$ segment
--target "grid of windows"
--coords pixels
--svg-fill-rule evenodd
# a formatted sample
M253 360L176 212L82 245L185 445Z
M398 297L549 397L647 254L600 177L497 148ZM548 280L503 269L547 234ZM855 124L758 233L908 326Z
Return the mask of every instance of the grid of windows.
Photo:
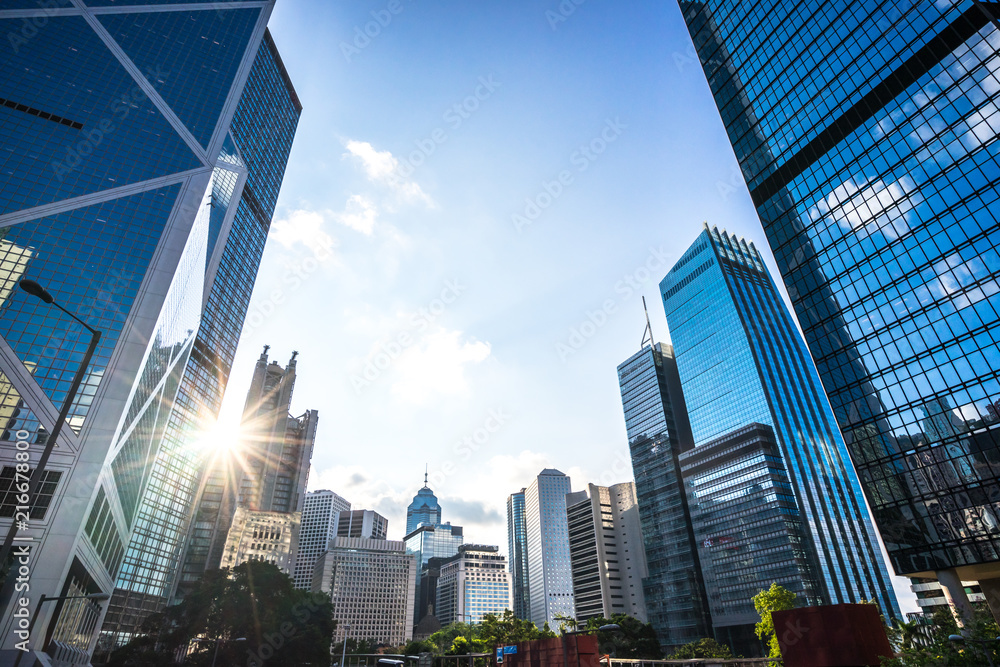
M790 296L897 573L915 573L1000 561L1000 485L996 484L1000 445L1000 336L1000 263L996 254L1000 232L1000 141L1000 34L995 3L868 3L838 15L836 31L820 30L823 39L804 52L786 50L812 40L818 24L793 15L780 23L771 42L753 27L756 18L725 3L681 3ZM778 3L760 3L761 12L782 12ZM805 104L784 104L791 94L809 101ZM821 103L825 113L811 113Z
M514 614L521 619L530 620L530 606L527 551L527 538L525 518L524 493L525 488L520 491L510 495L507 502L508 541L509 547L508 553L510 558L509 565L512 578L512 604Z
M18 480L16 468L12 466L4 466L0 472L0 517L14 517L18 506L23 504L17 502L18 491L16 485L30 478L34 473L34 468L21 473L22 477ZM61 471L45 470L42 475L41 481L30 503L30 519L44 520L48 508L62 475Z
M574 617L574 603L565 497L571 490L570 478L558 470L544 469L525 490L525 522L527 537L527 554L529 577L529 596L531 620L540 628L547 622L553 627L558 627L557 615Z

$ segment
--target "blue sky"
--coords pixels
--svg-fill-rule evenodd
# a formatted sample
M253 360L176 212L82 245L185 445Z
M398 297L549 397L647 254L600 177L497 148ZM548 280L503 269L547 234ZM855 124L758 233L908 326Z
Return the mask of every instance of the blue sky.
M318 409L321 419L309 487L333 489L358 506L378 510L389 518L390 538L401 539L405 506L421 484L426 462L446 519L466 527L467 541L506 545L505 500L546 466L571 474L574 489L632 479L615 366L639 349L644 325L641 298L645 294L656 339L669 339L656 284L708 222L757 242L770 261L763 235L676 3L599 0L501 0L465 2L283 0L278 2L269 25L304 109L223 410L223 423L237 422L254 362L265 343L283 364L294 349L300 352L294 410Z

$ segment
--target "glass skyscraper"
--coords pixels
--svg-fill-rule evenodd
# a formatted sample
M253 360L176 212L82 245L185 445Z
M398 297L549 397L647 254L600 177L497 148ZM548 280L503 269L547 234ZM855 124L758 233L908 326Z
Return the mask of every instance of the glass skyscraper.
M34 457L40 452L86 347L86 334L59 312L15 288L19 278L37 279L65 306L104 333L47 471L28 532L33 539L32 590L39 595L80 595L115 591L108 620L150 611L164 603L199 475L199 454L193 446L207 414L214 418L238 336L300 108L296 99L289 119L270 100L295 97L265 28L273 2L261 0L226 9L211 7L148 12L101 1L68 3L58 14L36 3L17 3L16 16L0 10L2 33L19 36L27 15L45 26L0 54L0 131L5 149L0 157L0 349L0 380L4 469L14 465L14 440L29 441ZM47 634L49 654L68 663L87 662L100 626L102 607L85 599L42 607L32 642ZM4 649L11 649L11 607L4 604ZM280 64L277 79L267 78L259 63L267 58Z
M511 580L512 607L515 615L520 619L531 620L529 590L527 551L527 539L525 519L524 497L525 488L508 496L507 504L508 543L509 547L508 558Z
M565 496L571 492L571 482L568 476L555 469L543 469L524 492L524 502L529 588L530 620L541 629L547 622L551 628L558 629L559 625L556 616L575 617L575 610Z
M437 499L433 492L427 485L427 476L425 472L425 481L424 485L413 498L407 509L406 520L406 534L408 535L422 525L439 525L442 520L442 511Z
M801 602L812 604L856 603L876 599L887 618L899 617L899 610L856 474L809 355L793 321L754 246L707 226L659 284L696 449L753 422L772 427L806 532L806 551L816 586L803 589ZM812 589L819 595L809 598Z
M998 4L978 2L754 3L712 2L680 2L685 18L780 271L897 574L939 577L963 598L961 578L977 578L993 591L1000 580L1000 409L1000 282L1000 157L1000 37Z
M689 516L678 457L693 445L673 349L669 345L657 344L645 347L617 367L632 464L648 573L642 583L648 619L664 649L671 651L676 647L711 635L703 582Z

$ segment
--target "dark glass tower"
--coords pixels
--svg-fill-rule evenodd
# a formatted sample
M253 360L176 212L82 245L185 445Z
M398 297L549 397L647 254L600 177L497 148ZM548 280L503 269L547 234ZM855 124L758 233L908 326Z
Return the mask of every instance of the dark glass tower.
M876 599L887 618L899 617L899 610L855 472L808 353L779 294L754 246L707 226L661 282L660 287L696 449L739 428L756 423L772 427L806 532L807 568L816 581L800 590L801 602L808 604L856 603Z
M225 350L210 342L219 335L234 349L260 254L246 244L237 211L252 196L253 147L279 138L244 127L272 125L251 92L258 52L275 50L264 32L272 2L249 2L230 9L186 7L178 11L145 11L97 0L62 4L57 14L37 3L17 3L17 17L0 12L0 29L18 38L0 56L5 74L0 78L0 131L5 149L0 176L0 335L8 352L0 363L0 407L4 421L0 458L13 459L12 439L29 440L38 455L86 346L79 330L53 309L13 288L21 276L41 281L61 303L103 332L102 342L89 368L47 473L38 519L29 529L34 542L32 593L70 596L115 591L110 613L122 618L163 604L198 477L198 458L188 448L196 441L194 417L203 404L214 413L228 369ZM87 599L43 606L32 642L63 662L87 661L104 611ZM279 149L265 151L279 183L298 111ZM9 608L5 606L4 638L11 638ZM28 37L19 30L30 21L40 28Z
M531 620L528 573L527 544L527 536L525 519L524 494L526 489L522 489L518 492L509 495L507 502L508 543L509 547L508 555L511 577L513 613L520 619Z
M664 648L668 650L710 635L710 627L703 585L677 456L692 447L692 439L672 348L668 345L656 344L644 348L617 367L618 371L648 570L643 586L648 618Z
M843 434L850 450L896 572L948 578L961 598L961 578L984 581L1000 577L1000 449L1000 419L994 407L1000 397L1000 254L1000 151L998 3L965 1L945 3L812 4L756 3L750 12L723 2L680 3L769 242Z

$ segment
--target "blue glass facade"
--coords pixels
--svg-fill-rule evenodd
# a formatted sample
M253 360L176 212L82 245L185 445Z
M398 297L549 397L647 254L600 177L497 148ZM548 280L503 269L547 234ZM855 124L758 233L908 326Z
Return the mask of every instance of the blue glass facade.
M87 336L71 320L15 287L21 277L40 281L63 305L103 333L46 474L48 481L29 530L37 546L31 589L36 593L72 595L116 591L106 606L83 600L43 607L35 632L47 631L49 654L66 664L88 661L107 605L106 642L122 641L147 612L161 608L169 595L203 461L193 446L218 409L301 108L264 26L273 3L266 0L243 3L238 7L133 12L130 6L171 2L66 2L58 17L40 3L5 2L0 12L4 35L20 35L26 11L36 16L37 33L15 40L0 55L0 240L0 417L3 421L0 461L14 458L14 434L26 432L37 457L85 351ZM3 619L6 650L12 622L8 612ZM241 161L254 151L257 164Z
M525 518L524 494L525 488L520 491L510 495L507 502L508 541L509 549L508 554L511 579L512 611L518 618L531 621L530 608L527 550L527 538Z
M214 173L209 242L215 225L224 230L221 220L231 220L227 234L219 240L221 255L214 271L207 304L170 415L140 512L145 521L136 529L119 576L103 629L102 649L127 642L148 613L162 609L169 599L199 578L207 566L219 564L209 558L222 508L223 491L215 489L220 472L206 456L201 440L218 415L239 338L301 108L270 35L266 32L254 59L227 138ZM268 207L261 210L254 188L261 190ZM240 156L254 168L242 168L233 156ZM232 200L238 184L242 184L239 201ZM225 542L224 531L217 543Z
M680 3L777 263L897 573L917 574L958 568L961 576L1000 577L1000 411L996 408L1000 392L1000 283L1000 192L1000 144L995 140L1000 126L1000 35L997 4L970 2L945 3L824 3L808 8L773 2L758 3L749 11L730 2Z
M642 584L648 618L665 650L671 651L676 647L710 635L710 624L703 582L691 525L678 457L693 446L673 349L660 343L644 348L617 367L622 398L648 572Z
M899 611L855 471L808 353L754 245L707 227L659 284L696 448L740 427L756 422L773 428L803 522L808 528L806 538L810 572L814 573L819 598L806 596L813 587L803 589L804 604L835 604L877 600L887 617L899 617Z
M751 424L681 454L680 461L715 639L730 646L735 654L751 657L763 655L761 643L755 635L755 624L760 620L752 601L755 595L776 582L801 600L818 601L820 597L808 554L806 532L780 450L770 427L760 424Z
M441 524L442 510L433 492L427 485L425 475L425 484L414 497L407 509L406 518L406 534L408 535L422 525L428 525L432 526Z

